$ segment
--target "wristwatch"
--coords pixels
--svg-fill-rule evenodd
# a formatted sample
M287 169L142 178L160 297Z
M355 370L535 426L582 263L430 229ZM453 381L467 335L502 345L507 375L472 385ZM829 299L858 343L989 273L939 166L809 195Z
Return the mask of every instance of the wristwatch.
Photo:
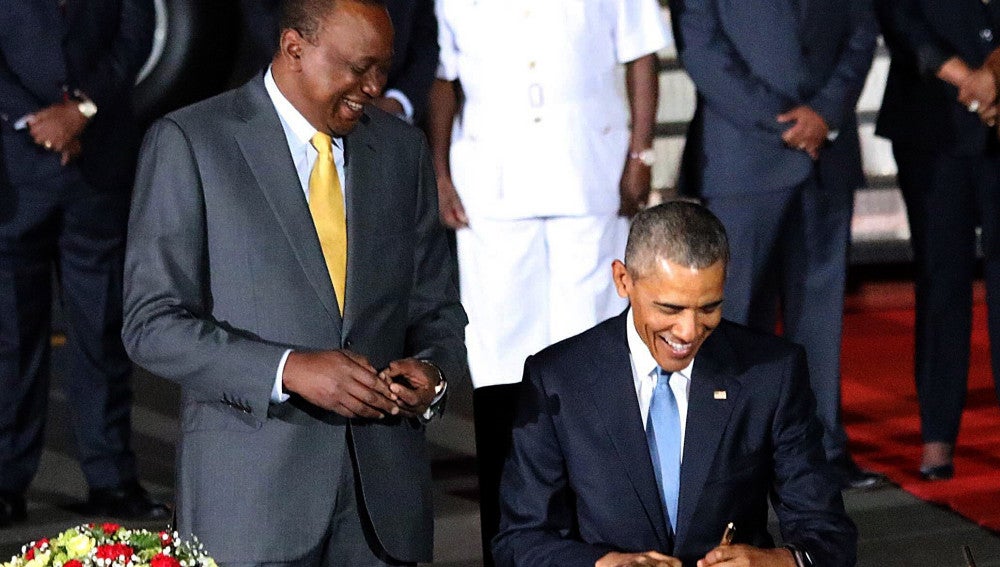
M445 395L447 388L447 381L438 367L428 360L421 359L420 361L431 366L437 371L439 380L434 389L435 396L432 402L428 408L420 417L422 422L427 423L436 416L441 416L444 412L446 396Z
M790 551L797 567L814 567L814 562L808 551L804 550L793 544L787 544L782 546Z
M656 163L656 151L652 148L647 148L640 151L633 151L629 153L629 159L634 159L639 161L646 166L651 167Z

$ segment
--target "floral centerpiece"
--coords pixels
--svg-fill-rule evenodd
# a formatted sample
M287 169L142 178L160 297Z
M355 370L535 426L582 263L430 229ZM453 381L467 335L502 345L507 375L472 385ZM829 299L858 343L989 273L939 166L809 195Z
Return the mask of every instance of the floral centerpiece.
M5 563L0 563L0 567L217 567L215 562L205 553L202 545L195 539L188 541L181 540L176 532L140 530L131 530L114 523L82 525L65 531L51 539L44 538L30 543L22 547L21 553Z

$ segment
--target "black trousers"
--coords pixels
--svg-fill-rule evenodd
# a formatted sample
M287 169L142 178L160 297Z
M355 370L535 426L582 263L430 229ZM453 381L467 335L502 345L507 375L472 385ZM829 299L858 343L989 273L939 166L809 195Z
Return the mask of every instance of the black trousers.
M473 403L479 485L482 540L484 566L491 567L495 564L492 557L491 541L499 530L500 519L499 488L504 464L511 447L511 438L514 415L520 388L520 383L475 388L473 395Z
M90 488L109 488L136 479L135 458L130 448L131 366L121 342L123 257L129 198L127 190L98 192L76 175L66 174L30 183L0 186L0 490L17 493L25 492L37 470L44 443L44 429L49 391L52 284L53 268L60 279L67 330L67 362L63 388L70 407L77 453Z
M923 442L956 442L966 396L970 351L972 288L976 262L976 227L981 225L981 240L984 257L984 274L987 293L990 346L995 388L1000 399L1000 250L1000 154L994 151L985 156L962 157L912 150L895 144L894 153L898 168L898 178L906 204L917 271L916 292L915 378L919 402Z

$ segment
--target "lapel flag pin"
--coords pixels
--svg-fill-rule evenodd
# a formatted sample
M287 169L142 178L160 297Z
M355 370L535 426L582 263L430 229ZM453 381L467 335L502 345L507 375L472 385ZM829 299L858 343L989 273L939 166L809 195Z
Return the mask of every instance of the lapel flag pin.
M715 390L713 396L715 400L726 400L727 398L727 392L724 390Z

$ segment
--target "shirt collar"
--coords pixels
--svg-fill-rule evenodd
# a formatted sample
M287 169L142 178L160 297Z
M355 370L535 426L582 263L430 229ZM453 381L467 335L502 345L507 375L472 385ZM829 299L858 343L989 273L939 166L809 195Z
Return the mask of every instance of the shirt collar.
M633 311L630 306L627 314L626 331L627 341L637 379L641 380L649 376L660 367L645 344L636 329ZM677 372L690 381L692 374L694 359L683 369Z
M265 87L279 116L286 127L286 134L293 137L301 145L310 144L313 136L317 131L283 94L278 87L273 77L270 65L264 77ZM333 137L333 142L340 146L340 137Z

